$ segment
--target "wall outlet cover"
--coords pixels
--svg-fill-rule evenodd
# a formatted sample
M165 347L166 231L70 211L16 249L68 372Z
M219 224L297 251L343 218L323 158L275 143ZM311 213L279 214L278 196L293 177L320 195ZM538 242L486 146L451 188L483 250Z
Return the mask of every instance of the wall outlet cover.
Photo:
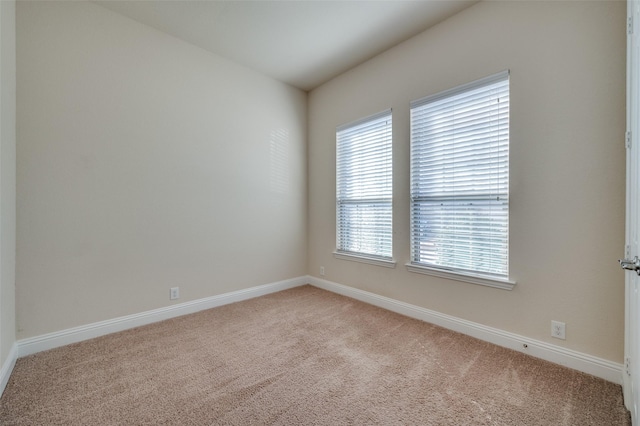
M179 299L179 287L174 287L170 289L170 300L174 300Z
M565 330L566 326L564 322L556 321L551 321L551 335L552 337L564 340L566 339Z

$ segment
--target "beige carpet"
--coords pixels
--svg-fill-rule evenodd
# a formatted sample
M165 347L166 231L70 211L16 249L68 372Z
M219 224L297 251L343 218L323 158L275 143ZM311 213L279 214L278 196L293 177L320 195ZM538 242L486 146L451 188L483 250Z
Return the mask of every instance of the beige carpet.
M311 425L630 425L629 414L623 407L621 386L521 354L309 286L305 286L107 336L19 359L0 403L0 425Z

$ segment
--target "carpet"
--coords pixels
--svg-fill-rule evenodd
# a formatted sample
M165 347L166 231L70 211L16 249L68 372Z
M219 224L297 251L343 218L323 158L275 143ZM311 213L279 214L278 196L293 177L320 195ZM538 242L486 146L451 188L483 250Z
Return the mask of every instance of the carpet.
M630 425L629 413L623 406L621 387L610 382L310 286L304 286L19 358L0 403L0 425L588 425Z

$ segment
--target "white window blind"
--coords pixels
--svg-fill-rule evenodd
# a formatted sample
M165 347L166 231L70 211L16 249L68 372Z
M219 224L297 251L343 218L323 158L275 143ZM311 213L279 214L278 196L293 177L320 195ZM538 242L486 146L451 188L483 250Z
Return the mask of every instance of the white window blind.
M383 112L349 124L338 127L336 132L337 154L337 192L337 252L378 258L391 261L392 255L392 118L391 109Z
M411 103L411 264L461 273L479 274L508 279L509 181L509 74L505 72L416 101Z

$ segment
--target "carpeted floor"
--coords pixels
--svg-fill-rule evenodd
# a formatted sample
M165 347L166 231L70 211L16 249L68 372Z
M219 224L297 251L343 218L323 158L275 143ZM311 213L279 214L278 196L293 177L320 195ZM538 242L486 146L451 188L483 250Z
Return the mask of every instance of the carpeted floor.
M305 286L32 355L18 360L0 404L0 424L7 425L368 425L629 425L631 420L623 405L621 387L597 378L309 286Z

